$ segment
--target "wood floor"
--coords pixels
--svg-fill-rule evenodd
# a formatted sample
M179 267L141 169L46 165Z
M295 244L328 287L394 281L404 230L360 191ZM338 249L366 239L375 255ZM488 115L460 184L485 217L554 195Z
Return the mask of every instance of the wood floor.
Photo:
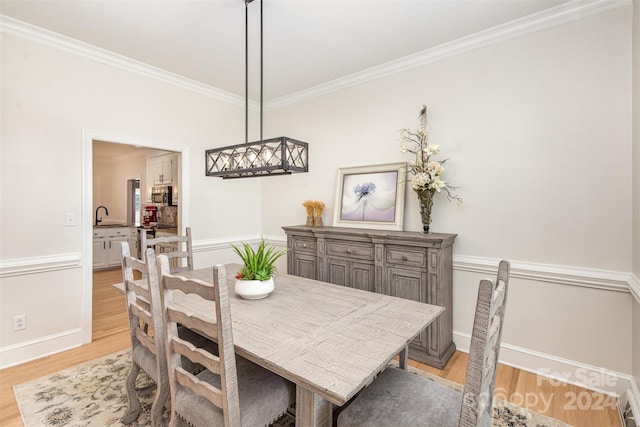
M93 325L94 341L88 345L0 371L0 426L10 427L23 426L12 390L13 386L126 348L130 346L126 313L122 295L110 287L112 283L121 282L121 272L117 269L93 273L94 287ZM570 385L559 385L530 373L506 366L500 365L497 373L496 390L496 397L558 419L573 426L580 427L622 427L616 407L616 400ZM458 383L463 384L466 369L467 353L456 352L445 368L441 370L410 360L411 365Z

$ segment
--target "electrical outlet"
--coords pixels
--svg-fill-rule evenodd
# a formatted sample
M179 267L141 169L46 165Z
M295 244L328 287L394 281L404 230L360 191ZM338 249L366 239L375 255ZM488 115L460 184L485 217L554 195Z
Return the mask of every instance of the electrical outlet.
M26 329L26 314L21 314L23 315L19 315L13 316L13 332Z

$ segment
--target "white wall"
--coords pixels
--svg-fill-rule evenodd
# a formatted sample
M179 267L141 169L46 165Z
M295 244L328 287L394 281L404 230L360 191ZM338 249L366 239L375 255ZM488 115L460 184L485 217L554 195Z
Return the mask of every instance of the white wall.
M505 258L522 263L534 263L571 268L629 272L632 266L631 145L631 7L625 7L489 46L271 112L265 121L270 135L283 134L310 142L310 173L299 177L263 180L262 232L282 235L281 225L303 224L306 216L301 203L308 198L326 201L325 222L331 225L334 200L336 168L409 160L399 153L398 130L405 127L416 128L418 111L423 102L431 108L432 141L440 144L442 157L451 159L446 165L445 179L459 187L465 205L449 204L442 194L435 200L432 230L459 234L454 247L454 258L474 256L490 260ZM628 293L566 285L538 280L514 280L511 289L504 343L626 373L631 372L631 299ZM461 336L470 332L477 282L485 275L457 270L454 275L454 328ZM421 230L417 198L408 191L405 207L405 230Z
M182 225L192 225L195 239L209 239L250 234L257 235L260 231L260 210L249 207L260 200L260 181L240 180L227 182L204 176L204 151L208 148L243 141L243 107L219 101L204 95L75 55L71 53L2 32L0 79L2 108L0 183L0 246L2 273L0 288L2 299L0 350L0 366L18 360L80 344L81 302L86 296L83 292L81 261L91 255L91 248L82 248L84 222L93 222L93 212L81 212L85 199L91 207L92 194L82 194L83 167L82 148L82 131L103 131L147 141L159 141L189 148L189 158L185 159L190 193L190 215ZM10 332L11 318L17 314L27 314L27 330ZM64 214L77 213L78 226L64 227Z
M125 224L127 219L127 181L133 179L147 180L145 176L147 155L143 150L138 152L121 156L105 158L94 158L93 165L93 206L94 212L97 207L102 205L107 207L109 211L109 216L105 215L102 209L98 217L102 217L104 223L113 222ZM141 182L142 203L144 207L145 183Z
M633 27L633 139L633 198L634 202L633 209L634 238L633 243L633 269L636 279L636 284L640 287L640 166L640 0L634 0ZM640 300L635 300L633 307L634 312L633 325L633 374L637 385L636 389L640 391ZM640 405L640 396L639 394L637 404ZM640 418L640 414L636 414L636 418ZM638 295L640 298L640 289Z

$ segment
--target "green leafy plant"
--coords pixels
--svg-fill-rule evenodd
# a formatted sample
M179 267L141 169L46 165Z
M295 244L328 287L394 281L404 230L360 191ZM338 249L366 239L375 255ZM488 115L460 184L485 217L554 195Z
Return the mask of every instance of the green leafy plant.
M232 244L232 248L240 257L244 264L243 268L235 275L236 279L245 280L258 280L262 281L267 280L276 272L275 261L282 256L287 253L287 249L277 251L272 247L267 247L263 237L256 251L246 242L242 242L242 248L239 248Z

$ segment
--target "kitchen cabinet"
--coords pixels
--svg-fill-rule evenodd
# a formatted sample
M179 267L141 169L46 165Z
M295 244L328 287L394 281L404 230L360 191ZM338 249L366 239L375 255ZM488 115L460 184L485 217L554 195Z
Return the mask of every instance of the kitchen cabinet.
M287 235L287 273L336 284L441 306L446 310L431 325L409 344L409 357L420 362L442 369L455 351L452 330L453 309L452 282L452 248L456 234L407 232L328 227L286 226L284 230Z
M170 154L151 158L147 160L147 181L149 185L166 184L177 184L178 172L178 154Z
M136 250L130 243L132 234L133 233L135 237L136 229L128 227L116 227L102 228L98 227L93 230L93 270L119 267L121 264L121 242L125 241L129 242L131 254L136 255Z

